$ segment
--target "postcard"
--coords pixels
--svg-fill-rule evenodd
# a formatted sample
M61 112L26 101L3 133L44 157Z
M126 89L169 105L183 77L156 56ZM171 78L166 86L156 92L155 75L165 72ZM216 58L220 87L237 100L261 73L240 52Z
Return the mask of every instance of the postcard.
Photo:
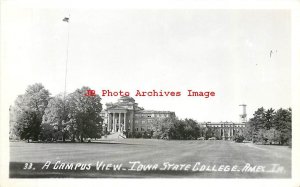
M204 181L218 185L225 181L226 185L250 185L299 186L299 162L296 156L299 152L297 140L299 135L298 116L299 87L296 80L299 75L299 39L296 35L295 21L299 12L299 1L297 9L290 4L280 2L284 7L278 7L253 4L253 8L242 6L221 7L212 3L203 8L197 3L188 1L182 6L160 3L105 3L92 7L82 2L68 7L49 4L28 4L6 1L2 6L1 53L2 78L1 107L4 118L1 124L3 159L3 186L34 185L59 185L69 180L69 185L85 185L74 181L89 181L93 179L106 185L122 180L129 183L138 179L146 185L152 183L150 179L180 184L192 179L189 185L200 184Z

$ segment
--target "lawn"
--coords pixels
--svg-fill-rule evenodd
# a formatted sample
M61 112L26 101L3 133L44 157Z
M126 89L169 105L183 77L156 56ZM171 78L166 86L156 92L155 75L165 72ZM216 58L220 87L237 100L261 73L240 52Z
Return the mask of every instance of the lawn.
M291 178L291 148L283 146L272 146L256 145L249 143L236 143L228 141L181 141L159 140L129 139L123 139L114 141L106 141L87 143L36 143L14 142L10 142L10 178L25 178L72 177L89 178L94 177L98 178L107 177L113 178L118 177L138 177L164 178L177 177L200 178Z

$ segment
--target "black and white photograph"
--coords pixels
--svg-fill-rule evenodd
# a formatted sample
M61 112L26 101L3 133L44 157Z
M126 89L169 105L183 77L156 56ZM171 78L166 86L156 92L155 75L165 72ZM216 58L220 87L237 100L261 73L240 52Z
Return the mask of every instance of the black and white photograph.
M108 179L112 181L122 179L197 179L197 183L209 179L235 179L235 186L240 179L253 180L253 179L284 180L287 186L300 186L295 179L299 173L297 162L298 144L295 140L299 122L297 105L299 90L297 82L299 63L295 62L295 45L299 40L294 40L294 10L290 8L203 8L190 6L175 8L164 6L157 8L149 6L133 7L129 6L103 7L61 7L21 5L7 1L2 8L1 37L1 109L6 120L1 120L1 142L1 152L6 152L1 159L6 181L18 181L24 179L72 180L77 179ZM3 186L15 186L8 182Z

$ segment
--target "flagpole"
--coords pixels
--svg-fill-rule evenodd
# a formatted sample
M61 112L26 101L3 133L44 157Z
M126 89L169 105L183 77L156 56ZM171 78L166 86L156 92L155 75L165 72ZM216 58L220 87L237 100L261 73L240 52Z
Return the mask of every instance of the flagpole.
M67 22L68 26L67 31L67 44L66 53L65 70L65 74L64 87L63 104L63 114L62 125L62 129L61 129L63 133L63 141L65 141L64 133L64 129L65 121L64 123L65 113L65 101L66 103L65 99L66 95L67 79L68 68L69 52L69 41L70 25L69 21L70 17L70 13L68 18L65 17L63 20L63 21Z
M66 94L67 80L68 67L69 53L69 39L70 25L69 21L70 17L70 13L67 21L68 25L67 32L67 42L66 55L65 70L65 74L64 89L64 101L65 99Z

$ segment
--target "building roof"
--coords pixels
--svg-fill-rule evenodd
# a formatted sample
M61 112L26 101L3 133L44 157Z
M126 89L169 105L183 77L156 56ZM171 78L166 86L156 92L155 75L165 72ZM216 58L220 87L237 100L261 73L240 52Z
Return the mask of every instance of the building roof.
M131 97L127 96L123 96L119 98L118 101L119 102L130 102L135 103L135 100Z
M136 112L134 113L152 114L175 114L175 112L168 111L164 111L148 110L144 110L144 108L143 107L139 107L138 105L132 97L127 96L123 96L118 99L118 102L114 103L106 103L106 110L117 109L133 110Z
M151 114L149 113L153 114L151 113L158 114L164 114L169 113L173 113L175 112L167 111L163 111L149 110L142 110L135 112L138 113L142 113Z
M224 122L220 121L222 122L201 122L198 124L205 125L209 125L207 126L214 125L230 125L234 124L237 125L241 124L245 124L246 123L238 122L226 122L228 121Z

